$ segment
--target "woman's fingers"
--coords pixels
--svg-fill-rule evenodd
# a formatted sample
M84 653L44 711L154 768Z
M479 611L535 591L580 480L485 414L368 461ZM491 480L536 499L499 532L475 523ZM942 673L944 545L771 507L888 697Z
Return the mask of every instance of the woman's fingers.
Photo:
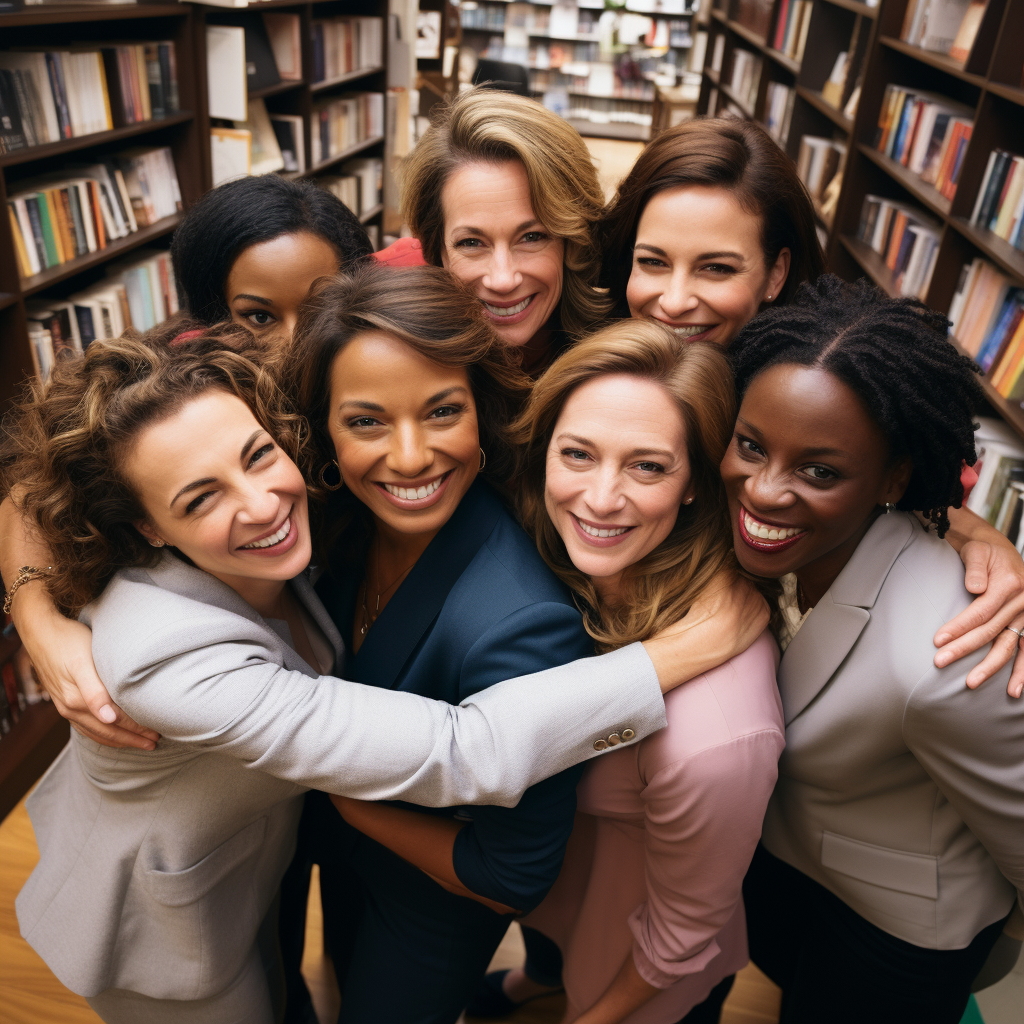
M1017 616L1024 613L1024 573L1018 552L972 540L960 551L966 567L965 584L968 590L979 595L964 611L940 628L935 637L935 646L944 648L948 655L942 662L936 657L936 664L941 667L987 644ZM953 641L968 641L954 645Z

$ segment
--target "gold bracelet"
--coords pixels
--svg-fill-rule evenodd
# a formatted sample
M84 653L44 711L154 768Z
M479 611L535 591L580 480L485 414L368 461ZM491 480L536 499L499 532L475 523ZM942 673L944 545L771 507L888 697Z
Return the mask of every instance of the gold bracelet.
M45 578L52 573L53 566L42 568L27 566L23 566L11 587L7 592L3 606L3 614L9 615L14 595L22 585L33 580Z

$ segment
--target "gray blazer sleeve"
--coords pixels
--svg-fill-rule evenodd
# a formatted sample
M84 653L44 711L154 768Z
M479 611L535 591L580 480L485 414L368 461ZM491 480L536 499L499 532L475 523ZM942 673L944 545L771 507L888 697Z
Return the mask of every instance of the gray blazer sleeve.
M223 617L213 615L208 621L189 619L166 623L146 638L105 636L101 620L94 621L94 654L98 670L112 697L129 715L171 739L237 758L251 767L309 787L368 800L405 799L432 807L471 803L514 806L526 787L597 754L594 742L631 727L638 740L665 726L664 704L654 667L640 644L495 685L455 707L415 695L284 669L266 645L258 628L236 618L232 637L225 638Z
M932 669L917 683L907 704L903 731L908 746L967 826L992 857L1003 876L1024 894L1024 704L1006 695L1008 667L976 690L969 690L963 682L968 672L987 652L987 648L942 670Z

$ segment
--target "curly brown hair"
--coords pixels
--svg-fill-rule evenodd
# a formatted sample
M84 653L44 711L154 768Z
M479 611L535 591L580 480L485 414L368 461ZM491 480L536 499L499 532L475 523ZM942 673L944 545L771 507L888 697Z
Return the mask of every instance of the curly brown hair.
M631 318L612 324L567 350L538 380L525 411L514 426L514 435L521 447L521 473L517 487L522 522L549 566L580 599L586 629L604 651L649 638L683 617L702 590L723 572L737 572L728 508L718 468L731 437L735 416L735 398L732 377L725 355L715 344L683 341L660 324ZM696 497L691 505L682 506L670 536L624 573L625 596L616 608L601 606L593 580L575 567L544 505L546 455L558 418L572 393L590 380L619 373L654 382L666 390L684 419L688 457Z
M340 569L359 562L370 536L371 520L368 511L346 488L330 491L319 485L337 457L329 432L331 368L337 355L358 335L377 330L403 342L423 357L443 366L466 368L477 411L481 447L486 452L486 467L481 475L504 492L515 472L516 454L507 429L524 405L532 383L519 366L517 353L502 343L487 322L481 306L472 293L444 269L427 266L395 268L366 264L350 274L317 281L297 322L291 346L281 364L281 381L297 407L304 411L311 427L300 454L300 465L310 485L312 531L319 564Z
M574 340L605 319L611 304L598 286L602 251L594 242L594 231L604 209L604 196L589 152L580 134L562 118L532 99L479 87L461 94L449 103L434 107L431 124L401 168L402 210L414 236L420 240L426 262L441 267L444 241L443 189L450 176L464 164L476 161L495 163L517 160L526 170L532 208L546 230L565 242L563 293L558 309L560 327Z
M7 422L0 445L0 488L12 497L52 551L54 569L46 582L56 603L66 614L75 614L99 594L113 574L121 568L152 565L160 555L132 525L148 517L125 471L125 462L141 430L174 414L190 400L215 389L241 398L278 444L295 459L306 429L303 418L296 414L268 371L259 364L263 353L246 330L230 324L209 329L205 336L180 346L168 346L161 337L148 338L129 333L116 340L93 341L82 357L57 363L47 383L33 382Z

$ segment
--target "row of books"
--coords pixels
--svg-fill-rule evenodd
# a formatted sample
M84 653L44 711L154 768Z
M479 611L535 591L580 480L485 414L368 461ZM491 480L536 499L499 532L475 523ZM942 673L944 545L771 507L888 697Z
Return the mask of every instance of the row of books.
M949 199L954 197L965 154L973 129L973 110L939 95L908 87L891 84L886 87L881 107L875 141L876 149L908 169Z
M584 98L573 97L570 102L569 109L562 115L571 120L584 121L594 125L613 124L628 124L643 127L649 127L653 124L650 104L641 101L623 102L614 102L597 98Z
M384 134L384 98L382 93L355 93L314 103L312 114L311 135L313 167L360 143Z
M171 41L141 44L113 44L99 48L52 51L0 51L0 154L125 126L161 116L179 108L175 47Z
M904 41L929 51L947 54L954 59L963 62L967 60L978 33L988 0L909 0L906 10L900 38Z
M117 337L130 326L142 331L150 329L178 310L176 283L169 254L165 251L142 250L129 259L108 265L105 279L88 289L72 295L67 300L31 299L26 302L28 329L35 372L45 380L56 360L79 354L94 340Z
M351 210L359 216L365 216L375 209L382 201L383 163L379 158L363 158L348 161L341 165L340 174L326 176L316 179L316 183L334 194Z
M778 82L769 82L767 86L764 123L769 131L780 145L785 147L788 138L791 120L796 96L795 89Z
M864 199L857 231L857 238L869 245L885 262L893 277L893 287L898 294L924 299L927 292L938 256L941 226L918 208L885 197L868 194Z
M551 7L538 7L530 3L514 2L507 5L503 25L504 30L515 35L536 35L572 40L579 37L596 38L601 11L580 8L574 3L569 2L555 2ZM515 41L509 40L509 45L516 45Z
M983 180L981 184L971 218L971 223L990 231L1020 250L1024 250L1024 157L1015 155L1003 150L993 150L990 155Z
M259 98L248 101L248 120L235 122L232 127L218 126L211 127L211 154L214 186L241 176L258 175L280 171L304 173L306 169L305 158L304 119L299 115L269 114L264 99Z
M532 93L543 94L555 91L605 97L651 101L654 97L654 86L646 81L624 81L613 75L611 82L603 81L601 77L596 75L576 76L564 74L560 71L531 69L529 74L530 89Z
M383 64L383 20L378 17L354 17L347 16L327 19L316 19L312 23L313 63L313 82L323 82L351 72L378 67Z
M762 66L762 59L751 51L738 47L733 50L732 55L729 88L735 99L753 109L756 100Z
M842 171L847 153L846 144L841 141L817 136L805 135L800 140L800 146L797 161L797 172L815 203L820 203L833 180Z
M781 0L771 45L776 50L797 61L802 60L811 18L812 6L811 0Z
M136 148L92 165L70 166L52 174L25 182L8 200L9 217L21 274L26 277L104 248L114 241L182 210L181 195L169 148Z
M1024 368L1024 328L1021 321L1024 292L988 260L979 257L963 267L958 286L950 307L951 331L966 352L972 356L986 372L991 374L991 382L998 392L1008 398L1024 398L1024 383L1021 379Z
M505 7L491 6L481 6L475 3L467 3L460 6L460 20L463 28L473 30L503 31L505 26Z
M7 623L0 635L0 657L4 658L0 666L0 677L2 681L0 688L0 741L9 734L29 706L49 699L28 666L27 656L20 648L20 641L12 623Z
M1024 532L1021 528L1024 509L1024 446L1003 422L981 416L975 435L977 459L974 468L979 476L967 502L967 507L996 527L1015 544L1018 550L1024 550Z

